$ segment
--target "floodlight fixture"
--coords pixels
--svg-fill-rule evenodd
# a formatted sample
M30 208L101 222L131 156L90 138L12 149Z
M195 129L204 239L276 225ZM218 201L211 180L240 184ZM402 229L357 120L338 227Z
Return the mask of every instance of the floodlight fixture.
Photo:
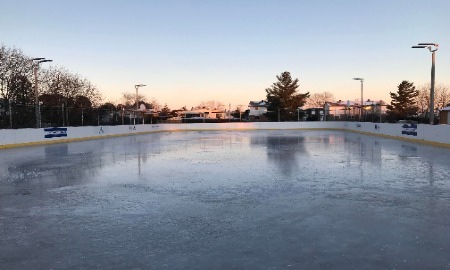
M43 60L39 60L38 63L51 62L52 62L54 61L49 59L45 59Z
M437 48L438 44L434 43L418 43L418 45L434 46L436 46Z

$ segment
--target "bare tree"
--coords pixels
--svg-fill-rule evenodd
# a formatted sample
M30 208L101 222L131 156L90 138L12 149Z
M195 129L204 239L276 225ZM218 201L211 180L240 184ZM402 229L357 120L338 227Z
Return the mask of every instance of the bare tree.
M153 98L152 97L150 104L151 104L151 108L156 111L160 111L162 108L161 104L159 103L157 99Z
M224 108L225 106L222 102L214 100L211 100L207 101L203 101L197 106L194 108L197 109L204 108L212 110L220 110Z
M83 87L81 93L82 96L89 98L90 101L94 107L99 107L102 100L102 96L100 92L97 88L97 87L92 84L91 82L86 79L84 79L83 82Z
M429 110L429 104L430 98L429 100L430 94L430 89L425 86L427 85L422 85L424 86L419 87L418 91L418 95L416 98L416 103L419 109L419 113L423 115L424 114Z
M448 85L442 84L436 84L435 87L435 108L440 109L445 107L450 101L450 90ZM424 84L418 88L419 94L416 99L417 104L419 107L419 112L423 113L428 112L429 108L430 100L430 88L431 88L430 84Z
M153 109L157 111L160 111L162 107L160 103L154 98L152 98L149 103L146 98L143 94L138 94L138 98L139 102L145 105L147 109ZM123 93L122 94L122 104L126 109L135 108L136 104L136 94L134 93L129 93L125 92Z
M29 57L24 55L21 50L14 48L8 48L2 44L0 47L0 94L3 99L15 101L18 96L24 96L19 93L20 92L20 88L12 86L17 86L17 81L19 77L21 81L26 81L31 82L32 76L32 63ZM31 96L31 100L28 100L27 103L32 103L35 97Z
M307 100L306 104L310 107L322 107L324 106L326 102L331 102L334 100L334 96L332 93L328 92L320 92L322 93L317 93L311 94L311 95Z
M9 48L4 45L0 45L0 98L11 102L15 107L21 105L22 110L16 110L17 120L28 119L33 116L29 115L31 105L35 102L34 87L36 83L33 72L33 63L32 58L23 54L21 50L14 48ZM96 87L86 79L77 74L71 73L67 69L59 67L47 68L41 67L38 71L40 101L44 102L44 106L60 106L64 104L66 112L57 111L65 114L66 123L68 123L68 111L69 106L74 106L77 99L89 99L89 103L95 106L99 104L102 98L100 93ZM49 119L49 123L57 123Z
M128 109L135 108L136 104L136 93L124 92L122 94L122 102L125 108ZM138 94L138 100L142 102L145 102L146 98L144 95L140 94Z
M60 95L64 97L66 105L72 105L72 104L77 96L83 96L89 99L92 104L97 107L101 100L101 95L97 88L89 81L77 74L71 73L67 69L60 67L54 67L52 68L40 70L39 76L40 80L40 92L49 95Z
M442 109L443 108L450 102L450 93L448 85L441 84L437 84L439 85L435 86L435 104L436 108Z
M235 111L242 112L243 110L243 106L245 105L237 105Z

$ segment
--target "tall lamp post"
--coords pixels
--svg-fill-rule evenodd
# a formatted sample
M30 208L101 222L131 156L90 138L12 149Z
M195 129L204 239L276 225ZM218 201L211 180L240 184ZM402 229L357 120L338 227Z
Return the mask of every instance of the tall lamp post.
M418 43L418 45L416 46L412 46L412 48L428 48L429 50L432 54L432 60L431 75L431 79L430 100L430 106L429 110L430 118L430 124L433 125L434 123L434 97L435 77L435 53L438 49L438 44L434 43Z
M33 64L33 68L35 80L35 85L34 89L35 95L35 104L36 124L36 128L41 128L41 117L39 100L38 83L38 72L39 64L41 63L48 62L52 62L52 60L43 58L33 58L32 60Z
M361 83L361 100L360 109L361 107L360 112L360 122L362 119L363 113L362 109L363 111L363 105L364 101L363 96L363 85L364 79L362 78L353 78L353 80L359 80Z
M137 84L139 85L135 85L136 93L136 111L134 119L134 124L136 124L136 120L137 112L139 111L139 107L138 100L139 102L138 93L138 89L141 87L147 86L143 84Z

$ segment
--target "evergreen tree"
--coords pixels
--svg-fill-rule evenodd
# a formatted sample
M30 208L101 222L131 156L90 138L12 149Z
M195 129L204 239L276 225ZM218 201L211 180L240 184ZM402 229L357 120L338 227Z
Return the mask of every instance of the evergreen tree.
M407 119L412 117L416 115L419 109L416 103L416 98L419 94L412 83L407 81L403 81L399 86L398 84L398 89L397 93L390 93L391 99L391 105L387 106L388 110L388 115L392 120Z
M160 116L163 118L168 118L170 115L171 111L169 107L168 107L166 103L162 109L161 108Z
M266 89L266 94L268 105L268 110L267 117L273 121L279 119L281 121L297 120L297 109L305 104L306 100L310 95L309 92L302 94L297 91L299 87L297 78L293 80L291 77L290 73L286 71L280 74L282 75L276 77L278 81L273 83L271 87Z

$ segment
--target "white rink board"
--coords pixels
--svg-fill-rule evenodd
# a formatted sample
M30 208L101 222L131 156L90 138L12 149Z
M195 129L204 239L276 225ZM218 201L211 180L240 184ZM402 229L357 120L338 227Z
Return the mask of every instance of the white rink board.
M392 124L388 123L348 122L243 122L238 123L203 123L181 124L150 124L140 125L106 126L70 127L54 128L57 131L50 131L44 128L36 129L8 129L0 130L0 148L6 148L18 146L62 142L118 136L157 132L168 132L202 130L268 130L277 129L281 130L288 129L327 129L334 130L336 129L364 133L372 135L385 136L414 141L441 145L450 147L450 125L407 124L401 123ZM51 134L62 134L63 136L53 138Z

